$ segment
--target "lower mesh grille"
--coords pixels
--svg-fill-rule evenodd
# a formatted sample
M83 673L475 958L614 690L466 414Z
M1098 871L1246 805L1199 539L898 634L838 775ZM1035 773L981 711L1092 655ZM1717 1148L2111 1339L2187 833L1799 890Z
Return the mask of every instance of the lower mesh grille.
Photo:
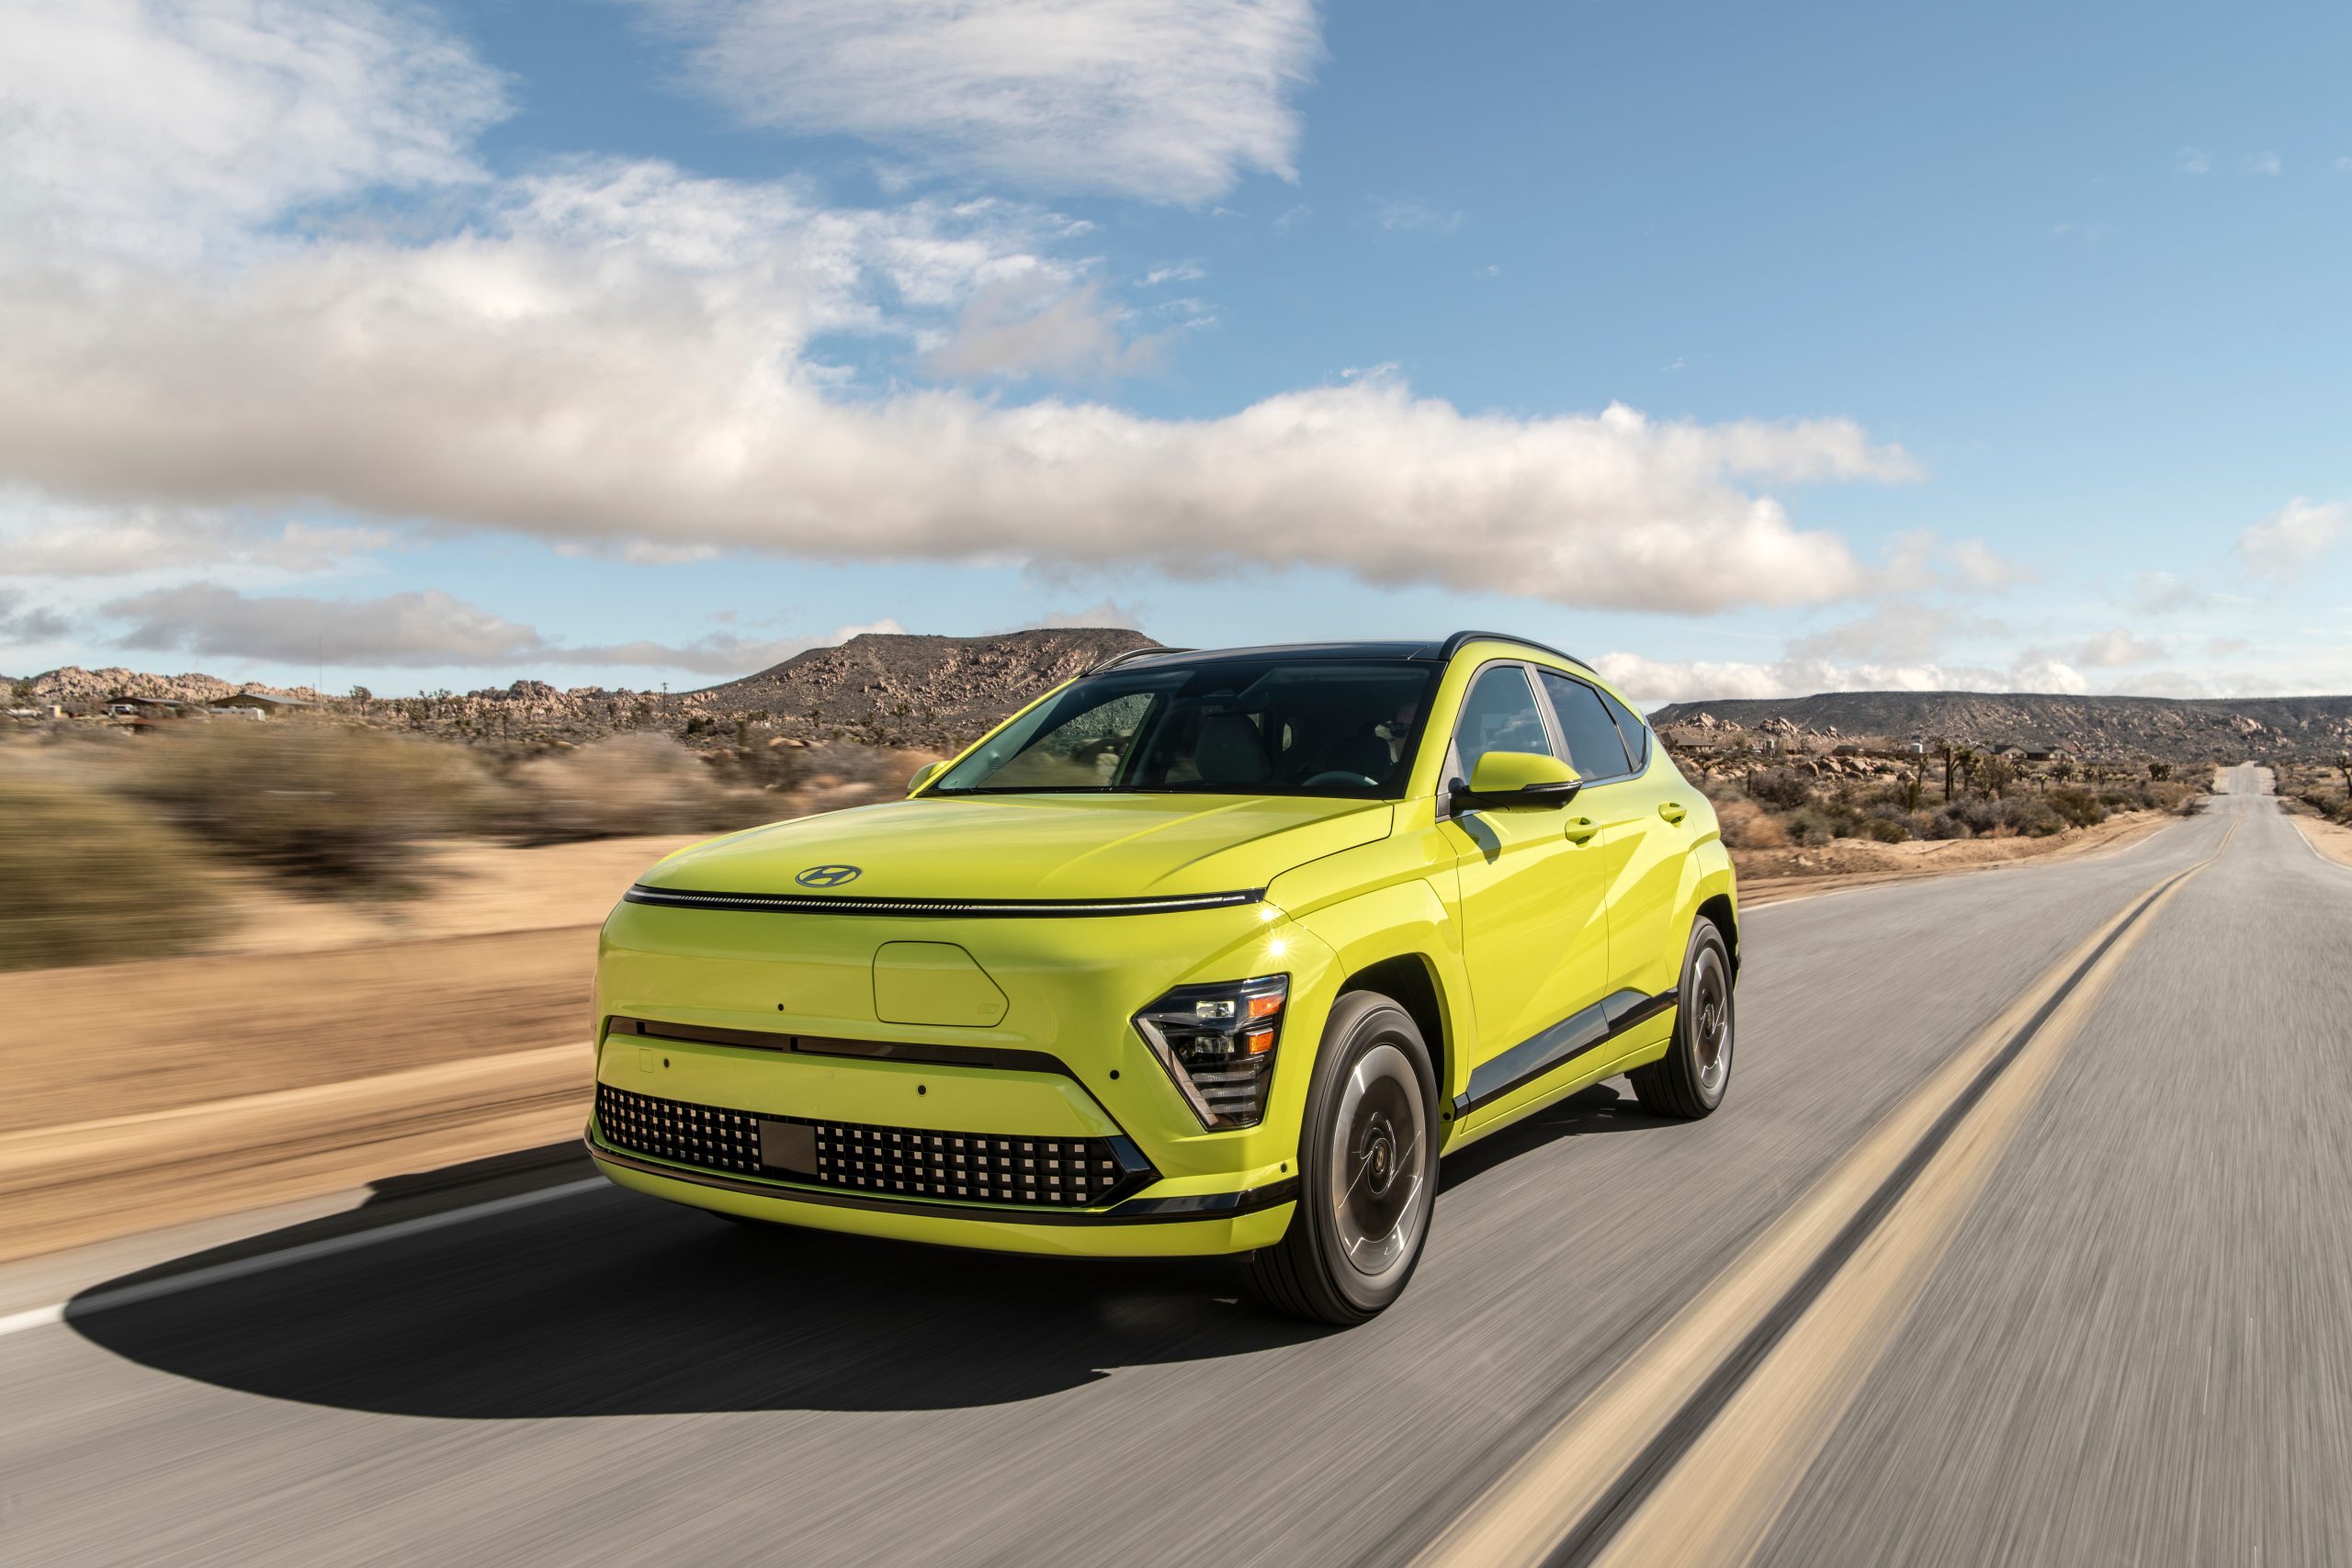
M1036 1206L1081 1207L1104 1204L1153 1179L1149 1167L1109 1139L1033 1137L857 1124L775 1116L657 1098L599 1084L596 1093L597 1125L608 1145L673 1163L888 1196Z

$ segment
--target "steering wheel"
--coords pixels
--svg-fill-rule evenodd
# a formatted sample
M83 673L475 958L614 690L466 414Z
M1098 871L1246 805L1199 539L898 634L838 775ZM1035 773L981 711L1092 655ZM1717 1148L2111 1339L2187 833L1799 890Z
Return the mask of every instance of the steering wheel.
M1332 784L1354 784L1374 788L1378 788L1378 781L1371 776L1357 771L1334 769L1318 773L1306 779L1301 787L1309 788Z

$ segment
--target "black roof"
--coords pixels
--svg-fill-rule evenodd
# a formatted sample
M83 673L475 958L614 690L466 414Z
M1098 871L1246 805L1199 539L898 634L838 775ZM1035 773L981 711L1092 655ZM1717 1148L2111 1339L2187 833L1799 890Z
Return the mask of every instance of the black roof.
M1138 649L1117 654L1094 668L1098 671L1113 669L1146 668L1159 664L1194 664L1216 661L1254 661L1275 658L1292 661L1327 661L1396 660L1446 662L1466 643L1484 640L1509 642L1559 658L1588 670L1587 662L1534 639L1489 631L1462 631L1440 640L1377 640L1270 645L1221 649Z

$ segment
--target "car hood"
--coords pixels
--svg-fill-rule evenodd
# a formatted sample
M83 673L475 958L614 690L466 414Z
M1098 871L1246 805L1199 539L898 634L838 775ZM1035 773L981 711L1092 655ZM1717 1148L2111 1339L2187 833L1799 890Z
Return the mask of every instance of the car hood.
M1318 797L1176 795L1039 795L916 798L796 819L708 840L667 857L639 880L644 886L691 891L892 898L1098 898L1216 893L1263 887L1283 870L1385 837L1391 831L1392 807L1384 803ZM824 887L797 884L799 874L817 866L857 867L856 877Z

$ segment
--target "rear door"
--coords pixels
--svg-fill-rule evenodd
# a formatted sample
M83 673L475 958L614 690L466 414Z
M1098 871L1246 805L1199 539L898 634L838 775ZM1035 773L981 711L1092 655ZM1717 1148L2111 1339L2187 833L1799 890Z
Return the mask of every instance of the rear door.
M1609 934L1604 879L1589 874L1583 847L1567 836L1577 807L1471 808L1449 814L1439 831L1456 853L1464 953L1476 1022L1469 1052L1469 1097L1474 1107L1539 1071L1561 1040L1550 1038L1563 1021L1598 1000L1608 987ZM1480 755L1496 750L1563 754L1531 667L1511 660L1486 665L1473 681L1458 720L1446 771L1446 789L1469 775Z
M1540 676L1573 764L1589 781L1566 810L1592 833L1586 845L1589 871L1606 881L1610 925L1610 991L1654 995L1677 984L1683 935L1671 930L1689 838L1669 797L1687 793L1677 772L1658 764L1646 727L1589 682L1547 669Z

